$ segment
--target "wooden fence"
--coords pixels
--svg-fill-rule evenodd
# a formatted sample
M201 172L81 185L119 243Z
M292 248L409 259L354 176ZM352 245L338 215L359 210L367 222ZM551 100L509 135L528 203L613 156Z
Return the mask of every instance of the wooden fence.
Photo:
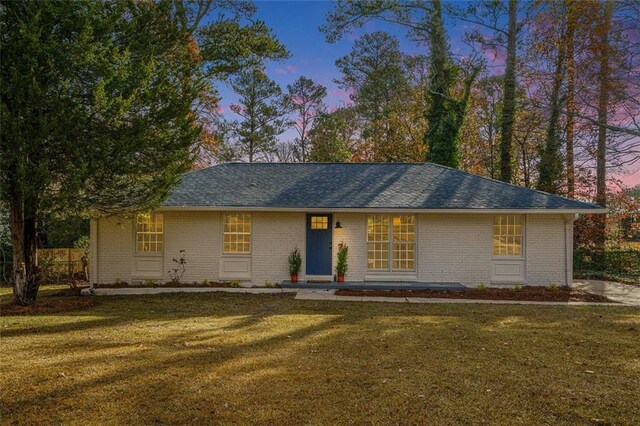
M80 248L50 248L48 249L38 249L37 252L39 269L43 283L57 283L67 280L85 280L85 275L82 257L86 254L85 250ZM0 285L6 285L11 282L12 264L10 257L4 256L4 252L0 261ZM87 269L86 273L88 274L88 259L86 259L87 265Z
M84 266L82 258L86 253L84 249L78 248L51 248L49 249L38 249L37 253L38 259L38 263L42 276L43 282L58 282L65 279L84 279Z

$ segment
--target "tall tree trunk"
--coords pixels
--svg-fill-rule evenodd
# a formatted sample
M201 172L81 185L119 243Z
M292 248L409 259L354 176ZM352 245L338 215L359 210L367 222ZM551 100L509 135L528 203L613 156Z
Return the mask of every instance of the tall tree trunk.
M446 148L439 146L442 144L440 127L444 125L446 113L446 107L445 100L448 95L447 62L447 52L446 37L442 17L442 9L441 0L434 0L429 35L430 46L431 50L430 55L430 81L427 87L427 97L429 100L429 108L427 112L428 129L425 135L425 141L428 147L427 154L427 161L431 161L437 163L446 163L447 155L443 155L440 151L446 151Z
M597 160L596 169L597 187L596 202L605 208L607 203L606 194L606 157L607 115L609 91L609 86L608 82L610 73L609 66L609 45L608 38L611 25L613 6L613 0L607 0L604 9L603 24L600 50L601 48L599 79L600 88L598 108L598 117L599 127L597 147Z
M604 13L601 31L600 62L599 79L600 89L598 107L598 120L599 126L597 146L596 171L596 202L603 207L607 206L606 185L606 152L607 122L608 118L607 114L609 93L609 86L608 81L610 76L609 63L609 32L611 24L614 3L613 0L607 0L604 7ZM597 249L604 251L606 240L606 215L598 215L597 224L597 233L595 242Z
M512 153L514 124L515 120L516 88L517 83L516 76L516 43L517 23L516 19L517 11L517 0L509 0L509 20L506 63L504 83L503 102L501 121L500 165L500 180L507 182L512 182Z
M562 107L560 93L562 86L564 74L565 58L565 47L562 41L564 37L560 37L554 73L553 86L551 96L551 101L550 114L546 137L545 145L541 153L539 165L539 173L537 189L547 192L557 194L561 193L561 181L562 167L563 163L560 152L561 144L559 127Z
M18 197L13 199L10 205L10 223L12 243L13 269L13 277L14 285L13 300L15 304L26 306L35 303L39 285L37 273L37 234L35 209L27 205Z
M571 198L575 197L575 177L574 154L574 137L575 115L575 62L574 45L576 13L574 9L573 0L567 2L568 11L567 12L568 20L566 41L567 57L567 76L568 80L567 84L566 111L567 109L566 136L566 165L567 187L567 196Z

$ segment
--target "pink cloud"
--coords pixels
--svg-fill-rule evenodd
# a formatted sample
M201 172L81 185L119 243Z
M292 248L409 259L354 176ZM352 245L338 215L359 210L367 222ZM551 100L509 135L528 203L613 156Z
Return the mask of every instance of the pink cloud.
M353 93L353 91L349 89L333 88L335 89L330 90L330 96L337 100L339 104L340 103L347 105L352 105L352 102L350 97Z
M636 171L630 174L614 174L611 176L615 179L620 180L625 187L632 187L640 185L640 170L636 170Z
M295 74L297 73L298 69L295 65L290 64L283 67L279 67L275 69L275 72L280 75Z
M504 65L506 60L506 52L502 47L492 46L485 51L485 55L491 64L498 65Z

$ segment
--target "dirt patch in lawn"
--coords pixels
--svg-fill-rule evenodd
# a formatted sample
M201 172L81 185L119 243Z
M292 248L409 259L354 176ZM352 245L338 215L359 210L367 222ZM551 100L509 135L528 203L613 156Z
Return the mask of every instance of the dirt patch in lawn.
M494 300L507 300L553 302L584 302L617 303L605 297L565 287L551 289L544 287L525 286L518 290L507 288L467 289L459 292L447 291L413 290L362 290L340 289L335 292L336 295L341 296L382 297L409 297L432 298L463 299Z
M57 296L51 296L39 297L34 305L30 306L24 306L16 305L11 302L0 305L0 316L27 315L33 315L52 314L83 310L95 306L95 301L93 297L67 296Z

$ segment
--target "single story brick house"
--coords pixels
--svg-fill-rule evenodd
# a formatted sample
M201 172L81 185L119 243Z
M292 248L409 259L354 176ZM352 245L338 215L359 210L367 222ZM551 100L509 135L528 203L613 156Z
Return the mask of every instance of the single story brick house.
M260 285L288 280L288 254L299 247L303 258L300 280L333 280L338 246L342 243L349 246L347 281L459 282L471 286L521 283L530 285L569 284L572 279L573 220L578 213L605 213L599 206L508 184L430 163L233 163L214 166L185 174L182 181L157 211L130 219L104 218L91 222L91 283L135 282L150 279L169 282L168 272L183 249L187 263L182 282L210 280L239 281L244 285Z

